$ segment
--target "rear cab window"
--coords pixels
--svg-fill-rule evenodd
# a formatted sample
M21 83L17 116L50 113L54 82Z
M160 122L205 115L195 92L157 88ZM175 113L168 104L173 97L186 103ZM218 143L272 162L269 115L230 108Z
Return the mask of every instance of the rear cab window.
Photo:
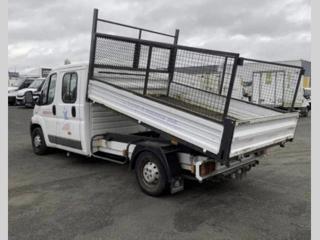
M62 84L62 101L65 103L75 103L77 99L77 92L78 76L76 72L71 72L69 73L65 73L63 77Z

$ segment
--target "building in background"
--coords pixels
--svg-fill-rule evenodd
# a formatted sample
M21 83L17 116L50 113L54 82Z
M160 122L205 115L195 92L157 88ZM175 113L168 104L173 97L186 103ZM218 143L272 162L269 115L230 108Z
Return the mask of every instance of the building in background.
M19 77L19 72L9 72L11 71L8 72L9 80L14 79L20 78Z
M51 68L47 67L38 67L34 68L28 68L22 71L21 72L20 76L23 77L41 78L46 78L50 72L51 70Z
M310 88L311 86L311 63L310 61L299 59L301 60L295 60L281 61L280 63L288 64L298 66L303 67L305 71L304 75L302 79L303 83L303 87L306 88Z
M12 72L8 71L8 86L10 86L14 85L16 81L18 81L20 76L19 72L13 71L15 72Z
M51 68L47 67L36 67L32 68L28 68L23 70L19 72L14 71L12 72L8 71L8 86L10 87L15 86L25 79L29 79L30 78L34 79L39 78L46 78L49 74L51 70Z

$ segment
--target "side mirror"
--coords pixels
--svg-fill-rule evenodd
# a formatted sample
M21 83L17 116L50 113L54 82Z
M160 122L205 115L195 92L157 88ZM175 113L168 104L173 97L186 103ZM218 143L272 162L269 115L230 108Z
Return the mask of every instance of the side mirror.
M35 100L34 104L35 102L35 105L40 105L40 96Z
M27 91L25 94L25 104L28 105L32 105L34 104L33 93L31 91Z

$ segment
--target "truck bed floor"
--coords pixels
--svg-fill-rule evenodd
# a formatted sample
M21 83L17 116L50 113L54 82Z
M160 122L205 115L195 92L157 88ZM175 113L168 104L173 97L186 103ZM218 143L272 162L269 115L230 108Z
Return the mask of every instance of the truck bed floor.
M175 106L184 110L188 112L196 113L197 114L203 116L207 118L214 119L220 119L222 118L222 114L219 113L190 103L167 96L163 95L159 95L161 96L152 96L150 97L154 98L159 101L169 105Z

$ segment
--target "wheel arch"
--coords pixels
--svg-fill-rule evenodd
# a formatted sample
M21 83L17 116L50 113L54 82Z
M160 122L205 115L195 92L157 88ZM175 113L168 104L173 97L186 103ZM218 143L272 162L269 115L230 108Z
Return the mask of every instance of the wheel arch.
M30 126L30 134L32 134L32 132L35 128L39 127L42 131L42 128L40 124L36 123L31 123Z
M140 155L143 153L147 152L152 154L159 158L163 164L165 168L167 167L167 163L166 158L162 151L161 147L157 147L145 145L146 144L140 145L140 144L136 146L132 154L130 164L130 168L133 169L135 168L136 162Z
M171 152L169 152L165 151L165 149L159 145L155 145L154 143L142 143L138 145L137 145L134 150L131 157L130 163L130 167L132 170L135 169L136 164L137 160L142 153L146 152L150 153L154 155L160 160L163 165L167 175L169 181L175 176L180 174L181 169L178 157L173 156L176 152L169 151Z

